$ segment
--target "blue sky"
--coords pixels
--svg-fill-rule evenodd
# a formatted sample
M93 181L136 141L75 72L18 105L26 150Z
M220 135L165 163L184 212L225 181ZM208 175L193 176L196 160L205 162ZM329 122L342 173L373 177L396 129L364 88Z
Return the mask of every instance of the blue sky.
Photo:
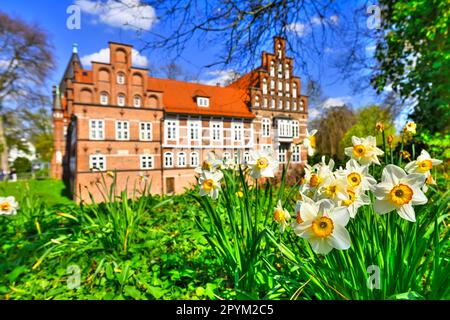
M56 68L51 76L49 87L50 92L50 85L58 83L66 66L71 53L73 43L77 43L80 57L97 54L91 57L97 58L102 54L101 50L107 48L109 41L122 42L134 45L136 49L142 48L142 43L137 36L135 31L128 29L121 24L126 13L122 14L105 15L105 12L97 12L95 8L89 6L95 1L91 0L79 0L83 3L81 14L81 30L71 30L66 27L66 21L69 16L66 12L68 7L74 4L75 0L41 0L37 1L29 0L18 0L12 1L0 0L1 10L14 16L20 17L28 22L37 22L50 36L50 40L55 50ZM194 41L177 62L187 71L191 74L197 76L200 81L214 83L227 73L221 69L205 69L204 66L214 61L220 47L206 46L198 41ZM356 108L375 102L376 98L367 92L359 95L353 95L350 84L343 81L336 81L338 75L334 71L326 69L322 74L322 88L324 93L329 99L329 103L349 102ZM160 51L156 52L146 50L139 53L139 60L142 65L159 66L166 62L166 54ZM144 28L150 31L159 28L166 28L167 24L163 21L154 22L150 18L140 22ZM149 7L147 13L150 17L155 14ZM291 36L300 36L301 30L297 28L297 33ZM236 70L243 73L249 70ZM301 73L296 72L305 80Z

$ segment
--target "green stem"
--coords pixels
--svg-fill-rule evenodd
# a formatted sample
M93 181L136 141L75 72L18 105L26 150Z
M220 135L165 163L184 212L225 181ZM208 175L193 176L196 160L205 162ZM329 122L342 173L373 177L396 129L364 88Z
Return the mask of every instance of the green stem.
M388 157L386 145L386 139L385 132L383 129L382 132L383 146L385 158L385 164L389 163L388 162Z

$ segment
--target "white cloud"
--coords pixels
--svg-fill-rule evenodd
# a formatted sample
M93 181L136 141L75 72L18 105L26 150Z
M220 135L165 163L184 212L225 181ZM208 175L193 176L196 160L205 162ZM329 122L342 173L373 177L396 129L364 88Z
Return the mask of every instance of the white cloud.
M143 3L139 0L120 0L122 1L107 0L106 2L94 0L75 0L75 4L80 7L81 11L96 17L95 22L100 22L110 26L125 29L137 29L150 30L154 24L158 21L155 10L152 6Z
M352 97L348 96L344 96L340 97L328 98L321 104L321 108L326 109L328 109L334 107L342 106L349 103L351 101Z
M330 16L329 20L330 24L332 24L337 25L339 22L339 17L336 15L332 15L334 16Z
M302 23L296 22L298 23L292 23L286 26L286 30L295 34L300 37L304 36L309 33L309 29L308 26Z
M227 85L231 81L236 79L239 75L235 70L231 69L226 69L228 70L217 70L208 72L207 75L208 79L203 80L199 81L204 84L211 85L217 85L218 82L221 86L223 86Z
M319 17L316 16L311 19L311 23L314 25L321 25L323 23L323 19Z
M110 52L109 48L106 48L102 49L98 52L81 57L81 62L83 66L87 66L91 64L91 61L107 63L111 62L110 61ZM140 54L136 49L132 49L132 65L138 67L145 67L148 65L148 61L147 57Z

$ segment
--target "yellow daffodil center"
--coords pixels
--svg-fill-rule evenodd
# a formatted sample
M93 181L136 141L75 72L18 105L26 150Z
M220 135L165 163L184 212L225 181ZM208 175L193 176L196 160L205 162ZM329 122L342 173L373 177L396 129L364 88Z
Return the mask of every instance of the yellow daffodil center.
M263 169L268 167L269 163L267 159L263 157L262 157L257 160L256 165L258 169Z
M351 190L347 190L348 195L348 199L346 199L342 201L342 204L346 206L350 206L356 199L356 197L355 192L354 192Z
M321 181L320 177L316 174L312 174L310 180L309 184L310 184L311 187L317 187L321 182Z
M11 207L12 207L10 203L8 202L4 202L0 203L0 211L10 211Z
M358 144L360 145L357 145L353 146L353 155L358 158L361 157L363 157L366 152L366 149L364 145Z
M313 232L317 237L324 238L328 237L333 231L334 227L333 222L330 218L326 217L320 217L320 218L314 221L313 222L311 227Z
M337 194L338 190L338 187L335 185L330 185L325 188L325 193L326 193L328 197L333 197Z
M404 205L408 203L412 200L413 195L413 191L409 186L402 184L400 184L393 187L389 194L389 197L392 203L399 206Z
M205 170L210 170L212 166L211 162L205 161L204 161L202 165L202 169Z
M214 181L212 179L208 179L206 180L202 183L202 185L204 190L209 191L213 189L214 187Z
M432 162L433 161L429 160L418 161L417 165L420 171L424 172L428 171L432 169Z
M279 223L284 222L285 220L285 214L283 209L277 208L276 208L274 212L274 220Z
M310 146L315 149L316 147L316 137L314 136L310 136L312 137L309 137Z
M425 184L431 185L433 182L433 178L431 174L427 177L427 178L425 182L427 183Z
M303 223L303 219L301 217L300 211L297 211L296 220L298 224L299 224Z
M347 177L347 181L350 186L355 187L359 186L361 182L361 176L360 174L356 172L351 172Z
M237 191L236 194L237 197L242 198L244 195L242 191Z

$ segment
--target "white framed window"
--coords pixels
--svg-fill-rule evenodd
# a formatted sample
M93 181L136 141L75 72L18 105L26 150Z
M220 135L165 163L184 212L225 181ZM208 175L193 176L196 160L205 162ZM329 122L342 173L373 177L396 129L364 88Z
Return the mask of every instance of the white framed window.
M199 154L196 152L191 152L190 157L190 165L193 167L198 167L199 165Z
M278 122L278 135L281 137L292 137L292 128L291 121L287 119L279 119Z
M189 131L189 135L190 141L198 141L200 140L201 130L201 121L199 120L190 120L188 121Z
M296 111L297 109L297 103L295 100L293 103L293 109L292 110Z
M283 91L283 85L282 81L278 81L278 91L281 92Z
M304 103L302 99L300 102L300 111L304 111Z
M165 152L164 155L164 167L169 167L167 168L173 167L173 153L171 152Z
M152 123L150 122L140 122L140 140L143 141L151 141L152 139Z
M271 99L271 108L274 109L275 109L275 100L273 99Z
M116 121L116 140L129 140L129 122L127 121Z
M197 105L200 107L209 107L209 98L203 97L197 97Z
M142 103L141 97L139 95L135 95L133 101L133 103L134 107L138 107L137 108L141 107Z
M89 139L92 140L104 140L104 120L97 120L91 119L89 122Z
M232 156L230 152L224 152L223 155L223 160L226 161L232 159Z
M275 88L275 81L273 80L270 81L270 86L271 90L274 90Z
M297 87L296 83L292 83L294 84L292 85L293 89L292 94L293 98L296 98L297 96Z
M243 159L243 163L246 164L250 161L250 156L249 152L244 152Z
M126 102L125 95L123 94L119 94L117 100L118 107L119 106L125 106Z
M263 88L262 88L264 96L266 93L267 95L267 80L265 77L263 80Z
M100 104L103 105L107 105L109 100L108 95L106 92L102 92L100 95Z
M98 154L94 154L96 155L90 155L89 162L89 168L90 170L99 171L105 171L106 169L106 158L104 155Z
M287 150L285 148L281 147L280 147L278 151L278 161L281 163L286 163L286 156Z
M259 97L260 96L255 96L255 107L259 107L260 106Z
M165 132L166 140L173 140L171 141L177 140L178 132L178 124L176 120L166 120L165 123Z
M272 60L270 63L270 76L273 77L275 76L275 70L274 63Z
M222 141L222 136L223 126L222 122L212 121L210 125L211 135L210 134L212 141Z
M117 84L121 84L121 85L125 84L125 74L121 72L120 71L117 75Z
M141 155L140 158L140 168L143 169L153 169L154 165L153 155Z
M292 121L292 133L294 138L299 138L300 134L300 130L299 123L297 120L293 120L295 121Z
M264 102L263 106L264 108L268 108L268 99L266 98L264 98Z
M282 50L280 49L277 50L278 59L280 59L281 61L282 57Z
M178 155L177 163L178 167L186 167L186 153L182 152L179 152Z
M269 144L262 144L260 148L261 148L261 151L271 153L272 151L272 146Z
M243 123L241 122L233 122L232 125L233 142L234 141L242 141L243 131Z
M286 101L286 109L289 110L290 108L290 101Z
M280 64L282 63L278 64L278 78L280 78L280 80L283 76L282 68L282 64Z
M270 137L270 119L268 118L263 118L262 121L262 137Z
M290 75L289 68L289 64L285 64L285 78L288 79L289 79Z
M278 109L283 109L283 102L280 98L280 100L278 100Z
M287 94L288 93L290 92L290 86L289 82L286 82L285 89Z
M299 145L293 145L292 148L292 162L295 163L300 163L301 161L301 146Z

